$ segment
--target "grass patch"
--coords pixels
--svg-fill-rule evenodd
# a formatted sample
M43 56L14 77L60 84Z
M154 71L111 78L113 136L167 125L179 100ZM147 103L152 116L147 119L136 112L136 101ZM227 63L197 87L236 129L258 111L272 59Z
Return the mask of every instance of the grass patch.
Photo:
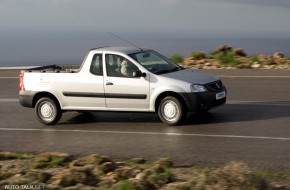
M54 167L62 166L63 163L63 159L62 158L56 157L52 156L54 157L51 157L49 161L40 162L36 162L34 165L34 168L56 168Z
M143 190L143 188L137 185L137 184L130 181L121 181L117 183L110 188L110 190Z
M85 189L96 188L100 190L155 190L159 189L166 190L228 190L251 189L259 190L290 189L290 173L284 172L276 172L264 170L256 170L252 168L244 162L232 162L220 167L206 167L199 165L192 167L173 167L174 163L167 158L163 158L153 162L147 162L142 158L136 158L123 162L115 162L107 157L96 155L91 155L83 157L74 157L64 153L48 152L36 155L17 153L5 153L5 159L15 158L20 160L6 160L2 161L6 166L0 168L0 188L6 184L15 184L15 180L19 180L23 183L32 184L37 183L50 184L54 185L57 189ZM26 164L31 161L31 164ZM6 170L8 168L13 170Z
M5 152L0 152L0 160L6 160L21 159L29 159L33 157L33 155L28 153L21 153Z
M68 154L58 153L42 153L34 157L34 161L33 166L35 169L44 168L52 168L64 166L69 160L69 158Z

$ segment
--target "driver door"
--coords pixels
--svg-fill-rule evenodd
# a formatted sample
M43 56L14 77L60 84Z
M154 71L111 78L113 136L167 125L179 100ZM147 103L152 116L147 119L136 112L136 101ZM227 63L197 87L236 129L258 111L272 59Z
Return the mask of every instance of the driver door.
M137 66L128 59L120 55L114 54L105 54L105 61L106 71L104 83L105 96L106 106L108 110L125 111L144 111L149 110L149 76L143 77L133 77L133 72L139 70L138 66Z

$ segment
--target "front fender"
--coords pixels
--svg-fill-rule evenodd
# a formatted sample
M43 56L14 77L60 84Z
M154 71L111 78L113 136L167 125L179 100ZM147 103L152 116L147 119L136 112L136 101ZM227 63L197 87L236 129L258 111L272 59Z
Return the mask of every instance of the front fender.
M152 90L150 94L150 111L155 112L153 111L157 111L155 109L155 105L156 101L161 94L166 93L174 93L179 94L186 93L186 90L178 86L172 85L167 85L156 89L150 89Z

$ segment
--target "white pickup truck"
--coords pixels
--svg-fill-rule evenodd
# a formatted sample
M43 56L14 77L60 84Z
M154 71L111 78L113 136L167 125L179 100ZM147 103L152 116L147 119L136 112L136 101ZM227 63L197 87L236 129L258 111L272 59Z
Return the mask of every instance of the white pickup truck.
M214 107L219 106L226 103L226 89L222 83L217 77L181 67L155 51L148 49L141 49L133 47L103 47L90 50L80 68L76 70L55 65L35 68L21 71L20 78L20 84L19 101L22 106L31 108L35 108L39 121L48 125L52 125L59 121L64 111L113 111L146 112L157 112L162 122L171 125L178 125L185 117L187 112L196 112L207 111Z

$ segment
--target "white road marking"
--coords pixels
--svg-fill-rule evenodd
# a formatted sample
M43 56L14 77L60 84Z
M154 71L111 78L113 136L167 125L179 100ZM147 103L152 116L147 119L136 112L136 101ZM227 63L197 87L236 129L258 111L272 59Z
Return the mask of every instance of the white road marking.
M0 99L0 102L18 102L18 99Z
M154 135L173 136L185 136L202 137L206 137L225 138L233 138L248 139L252 139L271 140L277 140L290 141L290 138L284 137L277 137L257 136L250 136L230 135L223 135L205 134L191 133L187 134L183 133L171 133L151 132L143 132L123 131L108 131L88 130L70 130L50 129L33 129L15 128L0 128L0 131L19 131L48 132L65 132L84 133L91 133L110 134L123 134L142 135Z
M18 78L19 80L19 77L0 77L0 79L14 79Z

